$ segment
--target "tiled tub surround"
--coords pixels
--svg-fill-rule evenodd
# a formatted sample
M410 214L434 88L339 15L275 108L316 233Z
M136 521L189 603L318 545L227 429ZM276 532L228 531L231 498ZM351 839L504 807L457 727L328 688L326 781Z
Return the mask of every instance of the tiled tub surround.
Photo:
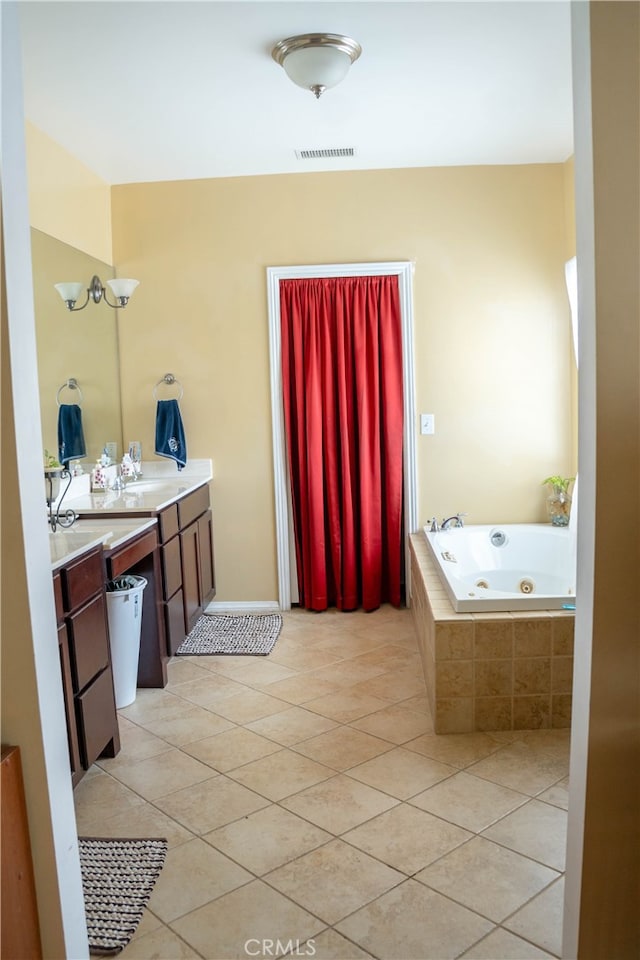
M525 730L569 727L571 714L574 614L561 610L491 613L455 613L445 592L422 533L410 536L411 568L411 604L435 731L441 734L480 731Z

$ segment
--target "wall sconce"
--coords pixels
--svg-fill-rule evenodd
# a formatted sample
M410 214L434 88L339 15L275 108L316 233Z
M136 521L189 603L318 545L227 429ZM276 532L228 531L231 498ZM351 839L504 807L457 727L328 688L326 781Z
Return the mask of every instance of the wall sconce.
M78 311L85 308L91 298L96 305L103 299L110 308L125 308L133 292L140 282L134 279L123 279L117 278L105 282L118 302L112 303L108 300L105 289L98 276L94 275L89 286L86 290L86 299L82 306L76 307L75 304L83 289L83 284L79 282L69 282L59 283L54 285L67 307L71 311Z
M361 55L362 49L359 43L342 35L320 33L299 35L279 41L272 49L272 57L280 65L295 84L311 91L318 99L325 90L338 84L345 78L350 67Z

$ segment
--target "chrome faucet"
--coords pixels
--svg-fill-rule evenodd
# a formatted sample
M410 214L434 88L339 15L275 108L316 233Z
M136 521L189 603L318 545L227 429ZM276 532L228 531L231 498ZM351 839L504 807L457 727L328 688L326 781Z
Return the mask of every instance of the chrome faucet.
M441 530L445 530L449 529L450 525L455 524L456 527L462 528L464 526L463 517L467 515L462 513L457 513L457 514L448 518L443 520L441 524Z
M122 474L122 469L120 464L116 464L116 476L113 481L111 485L111 489L117 491L121 491L125 489L125 479Z
M434 515L429 522L430 524L430 529L429 527L430 532L438 532L440 528L436 519Z

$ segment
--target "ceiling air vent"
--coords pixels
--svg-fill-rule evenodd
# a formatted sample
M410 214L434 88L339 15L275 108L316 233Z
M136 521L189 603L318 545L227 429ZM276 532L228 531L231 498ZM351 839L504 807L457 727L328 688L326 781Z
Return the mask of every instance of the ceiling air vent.
M299 160L311 160L337 158L346 158L355 156L355 148L351 147L345 147L343 148L311 149L295 150L296 155Z

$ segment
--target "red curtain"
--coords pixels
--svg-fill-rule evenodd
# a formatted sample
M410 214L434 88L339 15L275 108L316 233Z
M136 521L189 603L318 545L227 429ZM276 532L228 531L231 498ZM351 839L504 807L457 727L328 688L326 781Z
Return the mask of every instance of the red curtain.
M385 601L399 606L401 595L402 552L403 406L401 319L397 276L375 276L288 280L280 280L282 364L285 420L292 499L300 605L318 611L334 605L342 610L375 609Z

